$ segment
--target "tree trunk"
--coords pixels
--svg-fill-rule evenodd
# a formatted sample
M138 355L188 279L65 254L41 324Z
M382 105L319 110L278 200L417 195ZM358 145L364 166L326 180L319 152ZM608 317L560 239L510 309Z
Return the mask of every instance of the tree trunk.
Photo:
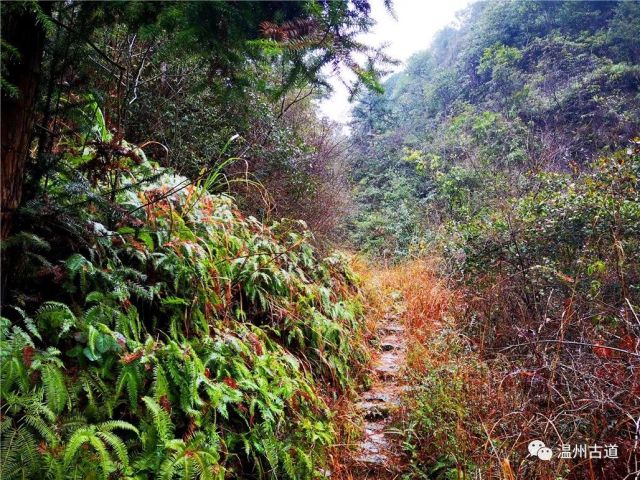
M43 25L38 21L32 7L18 4L4 5L2 32L3 40L16 49L19 56L8 60L5 79L19 90L18 97L11 97L5 87L2 92L1 117L1 154L0 205L1 217L0 238L5 239L12 230L14 213L20 204L22 196L25 168L28 159L30 142L32 138L40 70L45 41L45 33ZM51 11L52 3L43 1L40 5L45 14Z

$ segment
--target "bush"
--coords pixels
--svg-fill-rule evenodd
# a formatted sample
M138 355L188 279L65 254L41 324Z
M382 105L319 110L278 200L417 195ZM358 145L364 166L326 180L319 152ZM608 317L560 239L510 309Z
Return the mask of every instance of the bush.
M445 248L453 274L467 293L463 324L477 351L497 375L496 396L508 391L517 392L503 408L498 430L490 436L500 457L509 459L519 475L541 474L540 467L525 461L527 439L540 438L548 444L617 444L622 451L632 452L636 428L633 421L640 413L637 379L633 373L639 366L640 244L640 151L636 142L630 148L596 160L589 171L574 174L542 173L530 178L530 188L524 195L496 204L489 212L449 226L452 241ZM587 466L564 460L543 471L580 479ZM628 473L626 464L622 460L607 462L596 468L602 478L620 478Z
M335 431L329 406L339 393L353 385L353 367L366 358L359 346L362 312L356 279L341 253L320 259L309 242L310 234L302 224L283 221L267 225L239 213L230 197L207 193L216 174L193 184L147 161L142 150L121 141L117 147L107 138L82 149L70 148L56 173L47 179L48 197L30 204L20 213L20 224L30 226L3 243L3 266L11 278L1 326L2 460L0 474L3 478L225 478L246 475L258 478L313 478L323 465L323 451L334 439ZM101 177L91 175L102 168Z

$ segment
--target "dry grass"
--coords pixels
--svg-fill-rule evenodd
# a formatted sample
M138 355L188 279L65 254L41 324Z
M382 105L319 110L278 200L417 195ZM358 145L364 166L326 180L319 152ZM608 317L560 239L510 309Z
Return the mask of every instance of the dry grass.
M553 343L527 352L499 351L497 341L505 341L510 330L527 325L527 318L509 312L506 285L498 284L481 298L453 289L438 274L438 264L433 261L416 260L392 267L383 267L356 260L356 269L361 279L367 317L368 340L372 340L377 324L389 313L398 312L406 326L408 345L406 374L409 384L416 388L404 397L406 416L398 423L409 451L411 472L418 479L437 464L445 465L440 472L432 473L430 478L463 478L511 480L608 479L623 478L634 469L631 448L634 404L625 400L636 396L632 388L626 392L608 395L602 385L631 385L625 378L625 367L633 364L628 357L619 358L604 349L580 353L563 350ZM619 461L600 462L556 459L552 462L544 462L527 456L527 444L534 439L541 439L553 446L556 457L560 443L618 443L626 453ZM347 401L340 404L341 442L334 458L334 478L350 479L349 473L340 467L348 446L357 442L360 428L357 416ZM488 323L488 311L505 311L500 324ZM618 418L619 424L607 425L606 418ZM614 410L627 405L629 415ZM589 370L578 369L581 360ZM562 392L553 391L562 385Z
M411 348L420 351L429 349L429 341L442 327L446 322L451 322L452 318L447 318L447 314L454 308L456 296L437 275L437 263L423 260L415 260L383 271L384 280L387 288L401 295L404 303L403 320L409 333ZM409 367L419 367L419 364L415 363Z
M412 475L419 476L431 469L434 464L441 463L445 465L439 474L452 478L466 478L468 462L484 450L479 434L483 414L488 411L489 402L487 386L489 382L486 372L457 323L461 309L460 295L440 276L438 263L434 260L414 260L399 265L386 271L385 278L390 288L401 293L405 307L403 317L408 333L407 378L415 389L406 395L407 414L402 426L409 449Z
M388 315L400 314L411 332L421 332L420 336L426 339L429 322L421 319L433 318L431 314L420 317L416 315L410 319L404 317L407 312L405 298L416 299L414 304L412 300L413 311L417 313L418 307L417 303L422 302L421 309L430 308L432 314L443 310L448 297L442 285L435 286L436 282L431 269L424 264L415 264L412 270L406 269L401 266L387 268L371 263L360 257L354 256L352 265L360 279L366 315L365 322L367 344L372 358L376 354L374 346L377 328ZM363 422L360 411L355 409L354 398L345 397L332 407L339 429L338 443L331 453L331 471L333 480L352 480L358 476L349 469L351 455L354 448L358 446L362 434ZM424 293L418 294L410 293L412 275L420 275L422 280L434 291L439 290L438 300L433 299L429 304L426 303L427 297ZM367 390L371 381L366 375L361 378L361 389Z
M388 314L399 314L405 326L408 346L406 372L411 384L415 386L435 371L443 372L455 366L457 384L477 384L483 382L471 381L472 373L466 368L461 368L462 363L452 346L457 331L453 324L455 316L451 314L456 308L456 296L437 275L437 264L426 261L414 261L390 267L371 264L359 259L354 267L361 278L369 335L372 339L377 326ZM468 432L462 424L462 419L442 418L443 424L434 435L424 435L428 432L420 432L413 439L422 450L420 460L426 463L434 462L437 456L431 452L447 448L450 433L460 438L453 443L466 446L470 444ZM344 408L337 413L341 427L341 442L335 452L332 471L334 479L352 480L351 473L344 467L348 452L348 447L356 442L360 431L357 413L349 409L348 403L340 405ZM418 408L417 400L412 393L405 396L404 416L398 419L398 426L406 435L413 411ZM453 401L461 405L463 400L457 397ZM445 398L437 398L445 403L451 401ZM429 442L430 447L426 448L425 442ZM452 409L463 408L455 405ZM445 410L452 406L446 405Z
M329 452L331 478L335 480L352 480L352 476L348 466L351 453L359 444L363 428L363 419L355 407L356 392L352 391L338 399L330 405L337 429L337 442ZM383 317L389 306L388 295L380 293L381 286L377 271L363 259L354 255L351 259L351 267L358 276L360 280L362 299L364 303L365 324L364 345L360 346L367 350L371 359L374 350L372 343L378 323ZM356 372L356 379L359 389L366 389L370 381L368 374L368 365L363 365L362 371Z

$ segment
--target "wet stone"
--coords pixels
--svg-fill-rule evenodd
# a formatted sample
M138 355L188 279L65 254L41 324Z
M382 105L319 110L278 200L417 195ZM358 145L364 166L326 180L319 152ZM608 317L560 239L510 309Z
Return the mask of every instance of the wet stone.
M367 410L364 416L365 420L375 420L388 418L390 415L390 408L372 408L374 409Z
M356 462L364 464L368 466L374 466L385 467L388 461L388 459L386 455L375 453L370 453L368 454L364 454L357 457L355 459Z
M366 427L365 428L365 435L370 436L377 435L384 431L385 426L383 422L368 422Z
M383 419L389 417L394 406L393 404L388 403L384 402L370 401L363 401L358 404L359 409L363 412L364 418L367 420L374 420Z
M367 391L369 392L365 392L362 396L362 399L369 402L388 402L390 399L388 394L378 392L374 391Z
M397 376L397 372L393 371L378 371L377 373L378 377L380 380L385 382L389 381L393 381L395 380Z
M403 326L398 325L388 325L381 328L381 332L387 334L397 334L402 333L405 331Z
M357 406L364 421L364 433L357 452L352 458L353 479L360 480L371 479L382 480L398 478L401 456L397 438L387 430L390 426L391 417L401 406L401 396L403 389L399 376L405 363L406 341L404 337L405 328L398 322L398 315L389 317L378 329L379 341L378 348L379 354L373 363L373 372L377 378L368 391L362 393Z
M399 373L399 369L392 366L383 366L385 367L376 368L375 373L381 382L391 382L395 381Z
M383 434L376 434L371 436L363 443L362 448L363 452L372 453L384 453L387 444Z

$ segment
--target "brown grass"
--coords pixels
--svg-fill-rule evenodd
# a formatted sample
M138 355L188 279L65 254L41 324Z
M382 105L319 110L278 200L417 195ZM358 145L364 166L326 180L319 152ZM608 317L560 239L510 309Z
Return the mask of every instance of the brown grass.
M400 313L408 334L407 375L409 383L419 388L405 397L406 416L399 423L407 441L415 447L410 457L412 471L417 478L445 457L450 462L449 473L461 478L512 480L521 479L618 479L633 471L632 438L630 415L637 416L632 398L637 397L633 386L625 394L608 395L603 385L631 385L625 378L625 367L637 364L602 347L580 351L564 349L562 344L546 344L516 351L501 351L514 330L531 324L523 309L509 309L511 283L496 282L490 289L471 294L454 289L440 276L437 261L416 260L392 267L384 267L357 260L355 267L362 280L368 338L373 338L377 323L401 305ZM618 461L601 462L556 459L547 463L527 456L527 445L532 439L541 439L552 446L557 457L560 443L591 444L618 443L625 455ZM341 442L334 457L334 478L350 479L349 472L340 469L348 446L358 441L360 423L348 400L340 404ZM618 424L608 426L607 419L618 418ZM501 321L493 323L488 319L496 318L496 311ZM580 360L587 369L580 370ZM620 408L628 407L626 416Z

